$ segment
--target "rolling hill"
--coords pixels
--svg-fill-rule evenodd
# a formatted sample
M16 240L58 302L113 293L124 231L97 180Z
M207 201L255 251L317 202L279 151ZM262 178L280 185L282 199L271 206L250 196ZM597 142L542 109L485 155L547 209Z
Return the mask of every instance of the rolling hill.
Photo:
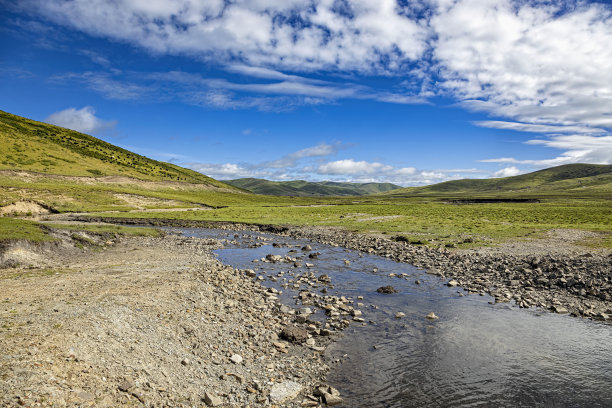
M325 182L309 182L301 180L291 181L271 181L263 179L253 178L241 178L243 179L226 180L225 183L244 189L257 194L280 196L298 196L302 197L315 196L354 196L372 194L391 191L402 187L389 183L351 183L324 181Z
M595 194L608 193L612 196L612 165L576 164L568 164L511 177L487 179L466 179L450 181L427 186L405 188L392 191L386 194L397 196L446 195L466 196L471 195L523 195L527 196L541 194Z
M234 188L195 171L168 163L153 160L121 148L91 136L61 127L35 121L5 112L0 111L0 170L23 170L55 175L100 177L105 176L125 176L147 181L168 181L192 183L233 190Z

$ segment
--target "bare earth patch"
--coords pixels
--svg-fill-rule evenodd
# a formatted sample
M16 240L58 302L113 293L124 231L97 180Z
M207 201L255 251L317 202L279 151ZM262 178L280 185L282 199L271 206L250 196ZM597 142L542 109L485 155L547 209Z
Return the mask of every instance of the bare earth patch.
M19 201L12 204L0 207L0 215L13 214L18 214L39 215L48 214L51 212L49 210L34 202L28 201Z
M33 276L30 269L6 269L0 275L0 407L32 406L166 406L181 407L204 406L207 398L217 399L225 406L268 406L273 385L286 382L300 384L306 393L328 370L319 352L302 345L286 344L282 351L274 345L283 326L294 324L279 311L278 301L266 294L266 290L241 272L218 262L209 251L217 245L216 241L189 239L170 236L165 238L131 238L100 251L90 249L72 255L49 257L55 268ZM299 402L288 401L283 406L299 406Z

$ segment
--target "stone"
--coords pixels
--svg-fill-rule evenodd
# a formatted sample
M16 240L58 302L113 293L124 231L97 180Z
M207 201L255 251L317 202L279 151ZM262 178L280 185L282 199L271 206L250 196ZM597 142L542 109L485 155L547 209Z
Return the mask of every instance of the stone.
M565 307L559 306L554 306L554 309L556 313L561 314L567 314L568 312L568 311Z
M450 280L447 284L447 286L451 287L455 287L459 285L459 282L453 279L454 280Z
M181 364L185 366L189 365L190 364L190 360L186 358L185 357L182 361L181 359Z
M220 406L223 402L221 398L216 395L212 393L206 392L203 399L207 406L211 406L213 407Z
M133 382L132 381L128 379L124 379L119 385L118 388L120 391L127 392L132 388L135 386Z
M380 286L377 290L377 292L383 294L387 294L398 293L398 292L393 286L389 285L381 287Z
M296 382L292 381L285 381L281 383L277 383L273 385L270 391L270 401L275 404L281 404L285 402L293 399L297 397L302 390L302 385Z
M242 356L238 355L239 354L235 354L230 357L230 361L235 364L239 364L242 363L243 359Z
M395 315L395 318L402 318L406 316L405 313L401 312L397 312Z
M310 245L306 245L302 247L301 250L304 251L312 251L312 247Z
M308 332L306 329L292 326L287 326L283 328L280 334L280 338L294 343L304 343L308 338Z
M435 320L439 318L434 312L431 312L425 317L429 320Z

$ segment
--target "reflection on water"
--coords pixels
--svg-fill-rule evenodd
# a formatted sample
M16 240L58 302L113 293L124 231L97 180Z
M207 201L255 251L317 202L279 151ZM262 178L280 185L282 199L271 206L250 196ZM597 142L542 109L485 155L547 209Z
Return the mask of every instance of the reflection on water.
M476 407L485 406L508 407L612 407L612 325L534 310L522 310L507 304L494 304L489 296L462 296L461 289L445 287L440 280L406 264L397 263L380 257L328 246L309 243L321 254L317 260L307 260L315 265L316 274L326 273L331 277L335 288L329 293L354 297L363 296L360 309L368 324L351 326L340 340L328 349L327 354L342 361L328 376L329 382L340 390L347 407ZM244 236L266 236L262 234L197 229L184 230L185 235L233 238L238 233L240 243L217 251L220 260L237 268L262 269L273 274L295 270L288 264L256 264L251 261L269 253L285 256L291 248L266 246L259 248L246 248L253 239ZM390 284L400 291L396 294L386 295L376 293L376 288ZM275 241L303 246L305 241L269 236ZM290 304L295 293L285 290L281 300ZM423 317L432 311L441 318L432 322ZM279 284L266 280L264 284L282 289ZM399 310L407 315L399 320L394 317ZM405 274L403 278L392 277L388 274ZM344 259L351 261L349 266L345 266Z

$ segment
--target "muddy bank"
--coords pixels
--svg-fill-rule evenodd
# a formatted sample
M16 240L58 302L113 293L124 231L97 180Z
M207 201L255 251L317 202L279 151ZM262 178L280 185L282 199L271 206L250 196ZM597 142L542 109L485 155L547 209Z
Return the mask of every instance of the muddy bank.
M221 246L217 240L167 236L163 238L123 238L80 248L58 249L37 266L0 269L0 406L172 406L317 406L327 388L322 391L316 387L324 383L328 367L321 354L332 339L319 323L300 319L279 303L277 295L253 280L248 271L234 269L217 261L210 251Z
M612 251L589 251L571 245L571 235L584 232L567 230L561 244L558 240L541 240L536 243L526 242L516 245L504 245L498 249L492 248L482 248L474 250L453 250L414 245L389 239L347 232L340 229L325 227L301 227L235 224L224 222L203 222L180 220L113 219L108 221L130 224L163 225L182 227L190 226L242 230L253 230L308 239L326 244L337 245L378 255L426 269L430 273L440 276L442 284L460 287L471 293L488 294L494 297L496 302L514 302L521 307L538 307L554 312L605 320L612 316ZM100 219L84 217L82 221L104 221Z

